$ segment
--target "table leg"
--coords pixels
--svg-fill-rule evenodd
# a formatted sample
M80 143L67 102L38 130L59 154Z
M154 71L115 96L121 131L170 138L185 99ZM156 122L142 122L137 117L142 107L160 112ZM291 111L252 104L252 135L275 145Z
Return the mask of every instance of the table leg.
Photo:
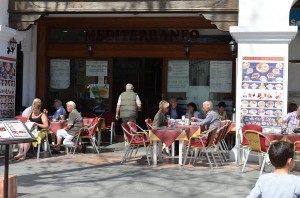
M155 139L153 142L153 164L156 165L157 165L157 142Z
M176 156L175 155L175 142L173 142L172 145L172 157Z
M180 139L179 144L179 165L182 165L182 157L183 143L185 141L181 141Z
M159 141L159 145L158 154L158 158L161 162L162 160L162 143L163 142Z
M101 139L101 128L98 132L98 139L97 146L100 147Z

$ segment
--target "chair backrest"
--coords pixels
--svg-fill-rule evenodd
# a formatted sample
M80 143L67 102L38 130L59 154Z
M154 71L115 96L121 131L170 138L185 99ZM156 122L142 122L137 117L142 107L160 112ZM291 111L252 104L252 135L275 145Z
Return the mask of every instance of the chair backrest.
M127 121L128 127L129 125L130 131L131 133L135 133L138 132L138 128L136 124L136 123L129 121L128 123Z
M113 121L114 123L115 121L115 114L111 112L105 112L99 117L104 118L105 124L108 129L111 125Z
M89 132L88 136L89 135L90 136L94 135L99 125L100 126L101 126L103 121L103 119L101 118L95 117L92 122Z
M231 125L231 121L227 121L227 122L223 131L223 133L221 137L221 141L223 138L224 140L228 132L229 128Z
M81 113L81 116L84 117L89 118L93 118L98 117L93 113Z
M130 143L132 139L132 135L131 134L130 129L127 123L122 123L121 126L125 136L126 137L125 140L126 141L129 143Z
M259 131L251 130L246 130L245 132L245 136L247 139L249 144L249 148L250 147L252 151L258 152L262 152L262 148L260 132Z
M214 144L218 144L221 139L224 135L224 132L226 128L227 130L227 125L228 124L224 125L220 128L217 130L217 134L214 140Z
M27 117L23 117L22 115L17 115L19 116L15 116L14 119L15 120L19 120L23 123L25 123L27 121Z
M149 130L153 129L153 125L152 127L153 123L152 119L148 118L144 120L146 121L145 122L148 129Z
M249 144L247 138L245 136L245 131L248 130L253 130L258 132L262 132L263 131L262 127L256 124L247 124L242 127L243 138L242 145L247 145Z
M206 147L211 147L213 144L215 138L217 134L218 127L214 127L214 128L208 130L207 135L208 133L206 140L207 140L205 146Z

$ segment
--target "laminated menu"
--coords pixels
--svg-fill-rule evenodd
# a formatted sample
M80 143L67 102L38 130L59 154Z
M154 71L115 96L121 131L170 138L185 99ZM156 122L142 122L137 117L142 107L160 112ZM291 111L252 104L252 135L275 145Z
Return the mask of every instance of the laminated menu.
M283 60L275 61L271 59L261 60L246 60L244 59L242 63L242 78L241 91L242 95L241 100L241 122L248 124L248 123L257 124L263 126L276 127L280 127L278 120L282 115L283 111L283 94L284 86L283 82L284 68Z
M28 139L32 139L33 137L31 133L29 132L27 128L21 121L17 120L13 120L9 121L1 121L0 124L0 142L5 141L11 140Z

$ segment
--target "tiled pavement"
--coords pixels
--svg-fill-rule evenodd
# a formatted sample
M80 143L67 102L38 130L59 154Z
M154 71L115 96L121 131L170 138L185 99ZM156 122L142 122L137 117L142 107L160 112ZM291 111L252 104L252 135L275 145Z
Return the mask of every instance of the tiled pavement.
M208 165L198 164L194 167L188 165L181 167L176 164L177 160L171 159L167 159L155 166L148 167L146 160L141 159L142 152L139 153L137 158L123 165L119 164L124 154L124 147L123 143L111 145L103 148L100 155L90 153L82 154L78 154L56 155L51 158L44 158L39 160L31 159L21 162L11 162L10 167L10 174L17 175L18 183L18 196L24 198L58 198L62 197L66 198L105 197L118 198L141 197L145 198L156 197L166 198L171 197L245 197L254 185L258 177L258 165L253 165L247 166L247 172L242 176L240 172L241 167L236 167L234 163L230 162L211 171ZM1 170L3 174L3 162L1 161Z

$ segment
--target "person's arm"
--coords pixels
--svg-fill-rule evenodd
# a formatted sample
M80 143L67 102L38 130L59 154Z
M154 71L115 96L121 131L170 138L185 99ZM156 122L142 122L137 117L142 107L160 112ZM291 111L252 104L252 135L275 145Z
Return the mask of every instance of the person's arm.
M213 118L213 116L209 114L208 113L205 119L199 120L200 121L199 125L202 126L208 125L212 120Z
M47 129L49 125L48 120L48 119L45 113L43 113L41 117L43 124L35 123L34 124L34 125L39 127L43 129Z
M255 187L252 189L250 193L247 197L248 198L261 198L262 194L261 186L262 186L261 178L260 177L256 183Z
M142 110L142 104L140 99L138 95L136 97L136 104L139 112L140 111Z
M116 114L115 118L117 121L120 117L120 112L121 100L121 96L119 96L116 109Z

